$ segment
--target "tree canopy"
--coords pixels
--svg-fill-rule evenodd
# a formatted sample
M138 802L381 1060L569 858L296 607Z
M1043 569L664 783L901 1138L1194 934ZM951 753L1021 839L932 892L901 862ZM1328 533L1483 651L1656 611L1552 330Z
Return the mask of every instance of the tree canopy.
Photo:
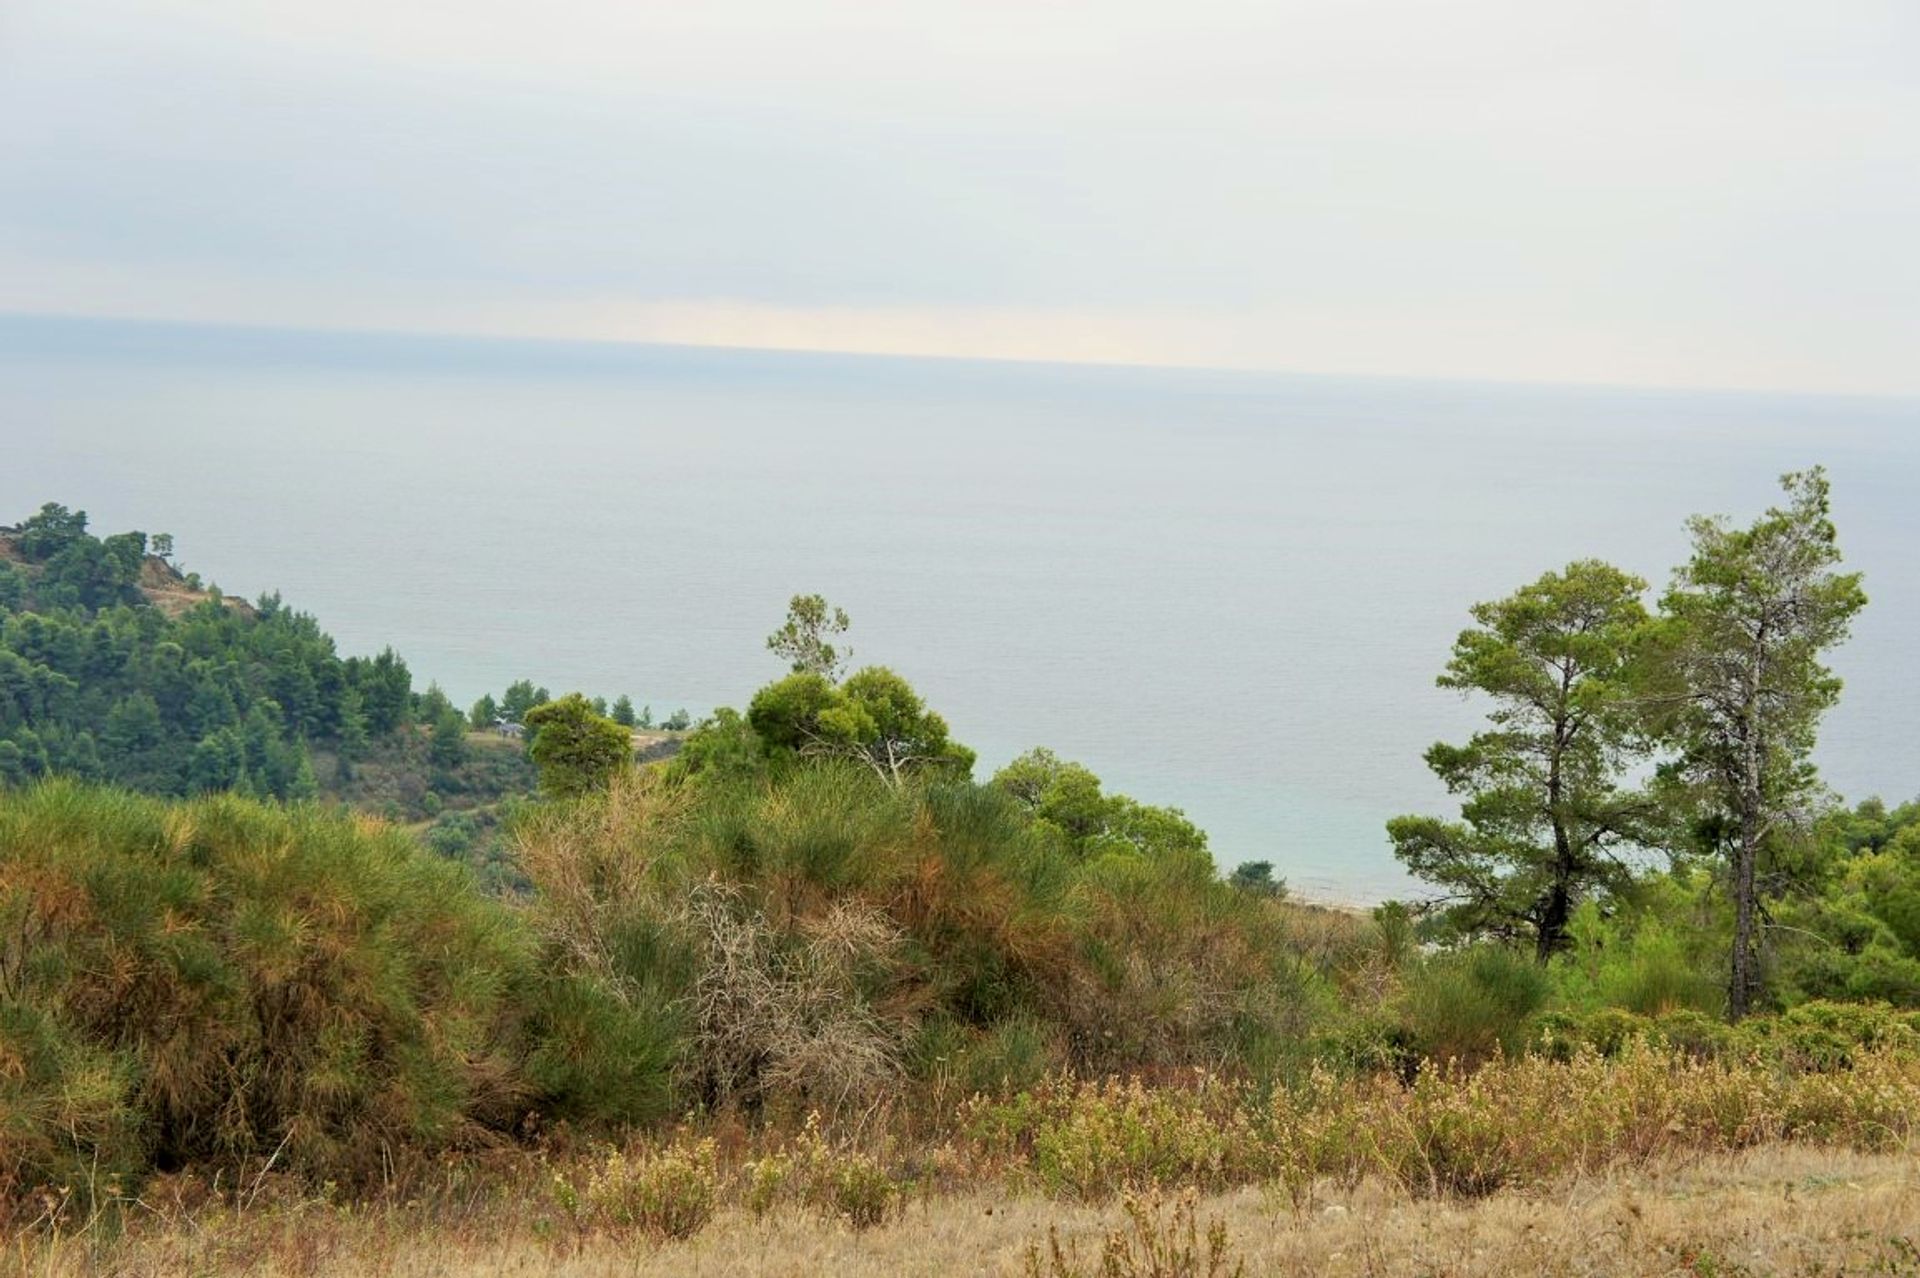
M554 798L573 798L605 787L616 774L632 765L633 751L631 731L595 713L590 702L582 694L572 693L557 700L546 702L527 710L524 721L533 734L527 750L539 770L541 790Z
M826 755L855 759L896 785L910 774L935 771L968 776L975 757L971 750L951 740L945 719L927 706L905 679L885 667L866 667L837 686L817 672L796 673L763 688L751 701L746 719L771 752L799 755Z
M1824 663L1824 653L1845 639L1866 598L1859 574L1842 572L1826 472L1816 468L1782 476L1786 505L1771 508L1746 529L1709 516L1691 520L1693 556L1677 570L1661 605L1666 619L1658 635L1653 702L1661 731L1677 755L1668 774L1691 789L1701 805L1695 827L1704 849L1724 858L1736 913L1729 977L1729 1005L1736 1018L1751 1008L1763 985L1761 942L1768 870L1816 814L1825 796L1810 759L1820 719L1839 697L1841 682Z
M409 670L391 650L372 658L343 658L312 617L290 610L273 594L246 608L210 592L174 616L152 604L140 586L144 572L183 595L189 587L146 549L146 537L136 532L96 539L87 529L86 513L51 503L0 540L0 784L57 772L167 795L229 788L264 796L295 797L314 792L308 743L347 747L396 732L409 717L412 697Z
M1428 766L1462 802L1460 821L1408 815L1388 823L1395 853L1413 873L1441 887L1460 925L1471 931L1526 935L1542 960L1566 946L1568 922L1581 899L1624 887L1632 869L1624 854L1651 840L1652 807L1644 795L1622 788L1622 771L1640 756L1634 738L1631 662L1647 621L1644 581L1600 561L1584 560L1547 574L1503 599L1473 606L1476 625L1460 634L1438 685L1487 697L1489 727L1462 745L1436 744L1425 754Z
M1021 808L1031 815L1036 829L1083 861L1110 853L1134 853L1160 858L1197 858L1208 861L1206 835L1177 808L1148 806L1122 794L1106 793L1099 778L1084 765L1062 759L1043 746L1022 754L993 776L992 785L1012 796Z
M789 662L793 674L816 674L830 681L837 680L853 653L837 649L831 639L845 632L851 623L844 609L830 606L821 594L793 596L784 624L766 639L768 649Z

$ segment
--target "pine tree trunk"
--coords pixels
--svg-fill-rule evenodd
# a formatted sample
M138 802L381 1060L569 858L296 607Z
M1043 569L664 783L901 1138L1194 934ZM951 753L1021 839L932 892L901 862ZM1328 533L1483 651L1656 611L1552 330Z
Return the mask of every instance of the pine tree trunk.
M1573 883L1573 856L1571 835L1558 811L1559 786L1557 774L1551 784L1555 809L1553 820L1555 843L1554 875L1546 904L1538 923L1537 961L1544 966L1555 953L1565 948L1572 909Z
M1558 952L1566 947L1568 927L1571 915L1571 899L1567 884L1559 881L1550 889L1548 901L1538 924L1536 960L1543 966Z
M1731 867L1735 914L1728 1006L1730 1019L1738 1021L1750 1011L1753 997L1759 986L1758 939L1757 865L1761 839L1761 793L1758 747L1750 744L1740 797L1739 830Z
M1729 1016L1736 1022L1749 1012L1753 995L1758 985L1756 930L1755 867L1757 848L1744 831L1734 854L1733 887L1736 908L1729 993Z

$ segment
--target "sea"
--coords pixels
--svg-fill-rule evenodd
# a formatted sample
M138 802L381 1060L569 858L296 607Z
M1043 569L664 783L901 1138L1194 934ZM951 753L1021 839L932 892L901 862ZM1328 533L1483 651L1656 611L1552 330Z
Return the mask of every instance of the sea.
M1434 684L1470 608L1579 557L1603 557L1661 586L1687 551L1686 518L1700 512L1748 520L1773 501L1781 472L1818 463L1830 469L1842 546L1872 599L1834 663L1847 687L1821 734L1817 760L1838 795L1902 800L1920 793L1920 401L981 362L622 345L308 332L0 316L0 524L54 501L87 511L95 531L172 532L178 561L233 594L279 592L357 654L391 646L462 705L519 678L696 715L745 701L782 667L764 645L793 594L819 592L851 613L854 660L899 670L979 753L982 776L1034 745L1087 764L1114 790L1182 809L1205 830L1222 866L1263 859L1301 896L1363 905L1414 890L1391 856L1382 826L1394 814L1454 810L1420 758L1431 742L1470 734L1486 707Z

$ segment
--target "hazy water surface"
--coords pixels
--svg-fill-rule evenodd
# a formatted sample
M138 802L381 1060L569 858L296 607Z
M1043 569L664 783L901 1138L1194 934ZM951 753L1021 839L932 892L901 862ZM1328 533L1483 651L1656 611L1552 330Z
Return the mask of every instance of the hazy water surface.
M96 531L172 531L186 565L249 597L276 587L357 653L390 643L462 704L519 676L672 708L740 704L779 667L761 645L793 592L819 590L851 611L857 659L894 665L927 694L990 769L1025 747L1046 743L1144 800L1181 805L1208 830L1222 862L1269 858L1300 889L1369 900L1403 887L1380 827L1395 812L1449 807L1419 760L1429 742L1470 728L1475 711L1432 683L1468 607L1578 556L1604 556L1660 584L1685 549L1684 516L1702 510L1749 517L1774 497L1778 472L1820 460L1832 470L1844 547L1874 600L1837 663L1849 684L1820 751L1829 780L1847 795L1920 793L1920 688L1908 661L1920 632L1920 406L1913 403L1088 369L653 349L306 336L0 318L0 523L54 499L90 511Z

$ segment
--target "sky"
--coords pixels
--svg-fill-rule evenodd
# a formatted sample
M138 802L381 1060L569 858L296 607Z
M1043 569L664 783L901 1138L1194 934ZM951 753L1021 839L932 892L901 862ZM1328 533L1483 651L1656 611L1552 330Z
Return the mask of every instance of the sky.
M261 325L1374 374L1910 395L1920 392L1920 7L1914 0L954 0L326 0L0 0L0 311Z

